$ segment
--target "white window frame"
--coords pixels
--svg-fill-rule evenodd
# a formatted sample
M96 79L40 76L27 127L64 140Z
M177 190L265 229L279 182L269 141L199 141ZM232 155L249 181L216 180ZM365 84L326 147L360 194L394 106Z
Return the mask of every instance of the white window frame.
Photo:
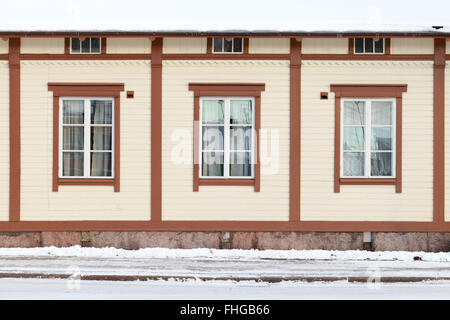
M202 179L254 179L255 173L255 133L256 135L255 126L255 97L200 97L199 124L200 133L199 136L199 159L199 177ZM240 124L230 124L230 102L233 100L252 100L252 122L251 126L252 138L250 155L251 153L251 176L229 176L230 152L230 126L243 126L247 127L250 125ZM205 100L225 100L224 121L224 176L202 176L202 167L203 161L202 152L207 151L211 152L211 150L203 150L203 127L209 127L220 126L220 124L203 124L202 114L203 104ZM248 152L248 150L235 150L232 152Z
M225 37L213 37L212 40L212 53L217 54L243 54L244 52L244 48L245 42L243 37L233 37L232 40L232 51L230 52L226 52L224 51L224 47ZM222 51L215 51L214 44L214 39L217 38L221 38L222 40ZM241 51L234 51L234 42L235 38L243 39L242 40L242 44Z
M375 179L396 178L396 102L396 98L342 98L341 100L340 147L340 164L341 162L340 175L341 178L366 178ZM371 176L371 141L372 127L386 127L389 125L372 125L371 120L371 101L387 101L392 103L392 121L391 125L392 129L392 176ZM353 102L358 101L365 102L365 122L364 126L365 138L365 150L353 150L350 152L364 152L364 161L365 166L364 170L365 174L364 176L344 176L344 147L343 143L344 139L344 103L348 101ZM353 125L356 127L360 127L360 125ZM346 125L346 127L351 127L351 125ZM375 151L379 153L384 151Z
M59 178L70 179L114 179L115 167L115 149L114 151L115 143L115 119L114 98L106 97L71 97L60 97L59 102L60 107L59 116ZM84 126L84 176L63 176L63 152L73 151L76 152L82 152L77 150L63 150L63 126ZM90 156L91 150L90 151L91 137L90 130L92 126L95 127L111 127L112 134L111 151L94 150L94 152L111 152L111 176L90 176L90 164L91 160ZM112 124L91 124L90 102L91 100L112 101ZM82 125L78 124L63 124L63 100L77 100L84 101L84 122Z
M375 41L373 38L367 37L358 37L354 38L354 46L353 44L354 50L354 54L376 54L380 55L385 54L385 47L386 41L385 43L386 38L381 38L383 41L383 52L375 52ZM367 39L367 38L371 39L373 43L373 52L366 52L365 47L365 39ZM358 38L362 38L363 40L363 52L356 52L356 39Z
M86 37L86 39L89 39L89 52L82 52L81 39L80 42L80 52L73 52L72 49L72 39L75 37L70 37L70 54L101 54L102 50L102 38L100 37ZM99 40L99 52L92 52L92 38L98 38Z

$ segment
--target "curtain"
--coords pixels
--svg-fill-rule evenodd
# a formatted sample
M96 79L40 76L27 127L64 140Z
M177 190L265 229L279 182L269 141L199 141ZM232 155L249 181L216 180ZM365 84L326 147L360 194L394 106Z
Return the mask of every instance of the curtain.
M63 100L63 124L62 133L63 137L62 146L63 151L62 162L62 166L63 176L83 176L84 168L84 156L83 152L84 148L84 100Z
M92 176L112 176L112 123L112 101L108 100L107 101L99 100L91 100L91 128L90 147L91 151L90 174ZM93 152L95 151L104 151L102 152Z
M343 125L343 172L344 176L364 176L365 174L364 170L365 166L365 134L366 136L365 127L365 103L362 101L344 101Z
M249 152L231 152L230 155L230 176L251 176L251 153Z
M250 100L231 100L230 105L230 124L252 124L252 101Z
M205 176L223 176L224 174L224 153L222 152L203 152L202 155L202 175Z
M225 102L222 100L203 100L202 103L202 123L205 124L223 124L224 122L224 118Z

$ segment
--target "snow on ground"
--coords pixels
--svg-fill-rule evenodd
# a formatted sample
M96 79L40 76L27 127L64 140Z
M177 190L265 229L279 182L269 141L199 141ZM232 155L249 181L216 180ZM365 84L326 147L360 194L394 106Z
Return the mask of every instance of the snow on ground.
M117 258L134 258L150 259L154 258L165 259L193 258L202 259L271 259L294 260L324 260L349 261L358 260L381 261L413 261L418 258L423 261L436 262L450 262L450 252L441 252L437 253L427 252L383 251L374 252L355 250L342 251L326 250L254 250L230 249L232 250L199 248L200 249L178 249L156 248L147 248L136 250L128 250L112 248L83 248L79 246L74 246L67 248L48 247L36 248L0 248L0 257L16 256L51 257Z
M282 282L273 284L253 282L213 281L202 282L198 281L145 281L141 282L81 281L78 285L66 280L56 279L0 279L0 299L86 299L90 300L101 299L146 299L179 300L183 299L194 300L200 299L233 300L260 300L343 299L450 299L450 282L441 281L437 282L381 284L373 287L361 283L333 282L306 283L300 282Z

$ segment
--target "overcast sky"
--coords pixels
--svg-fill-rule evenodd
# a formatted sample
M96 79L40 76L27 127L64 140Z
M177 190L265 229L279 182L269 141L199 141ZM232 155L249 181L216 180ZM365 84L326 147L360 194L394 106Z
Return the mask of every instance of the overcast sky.
M111 29L134 30L158 30L191 29L206 30L245 29L254 30L258 29L299 30L343 30L358 26L378 26L383 25L388 28L400 25L407 29L413 29L418 26L445 25L450 27L450 0L306 0L146 0L37 0L33 1L17 0L3 0L0 13L0 30L106 30Z

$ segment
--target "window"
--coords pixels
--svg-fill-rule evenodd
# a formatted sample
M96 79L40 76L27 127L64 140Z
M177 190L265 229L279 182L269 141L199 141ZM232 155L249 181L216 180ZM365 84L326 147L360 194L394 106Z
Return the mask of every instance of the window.
M354 41L354 53L367 54L384 54L385 52L385 38L381 38L375 41L373 38L355 38Z
M214 37L212 43L212 52L215 53L243 53L244 51L244 43L243 38L233 38L230 40L228 40L224 37Z
M79 38L71 38L70 41L70 49L71 47L70 53L88 53L86 54L95 53L101 53L101 38L99 37L87 37L89 38L85 38L82 42Z
M242 97L230 98L201 98L200 117L201 132L200 151L200 178L253 178L254 174L254 152L254 99Z
M114 103L113 99L107 98L87 98L65 97L60 99L60 131L62 134L60 137L60 166L60 178L113 178L114 156L113 158L114 147L113 127L114 119Z
M52 191L57 193L60 185L85 185L114 186L114 192L120 192L120 94L124 89L124 83L48 83L48 89L53 92L53 142Z
M253 186L256 193L260 191L259 133L261 124L261 92L265 90L265 83L190 83L189 90L194 92L194 133L193 146L194 150L193 167L193 192L199 192L199 186Z
M407 91L407 85L403 84L331 84L330 89L335 95L335 136L334 159L334 192L339 194L341 185L395 185L395 193L402 193L402 94Z
M368 178L385 177L395 178L395 99L342 99L341 116L342 121L341 144L341 177L364 177Z

